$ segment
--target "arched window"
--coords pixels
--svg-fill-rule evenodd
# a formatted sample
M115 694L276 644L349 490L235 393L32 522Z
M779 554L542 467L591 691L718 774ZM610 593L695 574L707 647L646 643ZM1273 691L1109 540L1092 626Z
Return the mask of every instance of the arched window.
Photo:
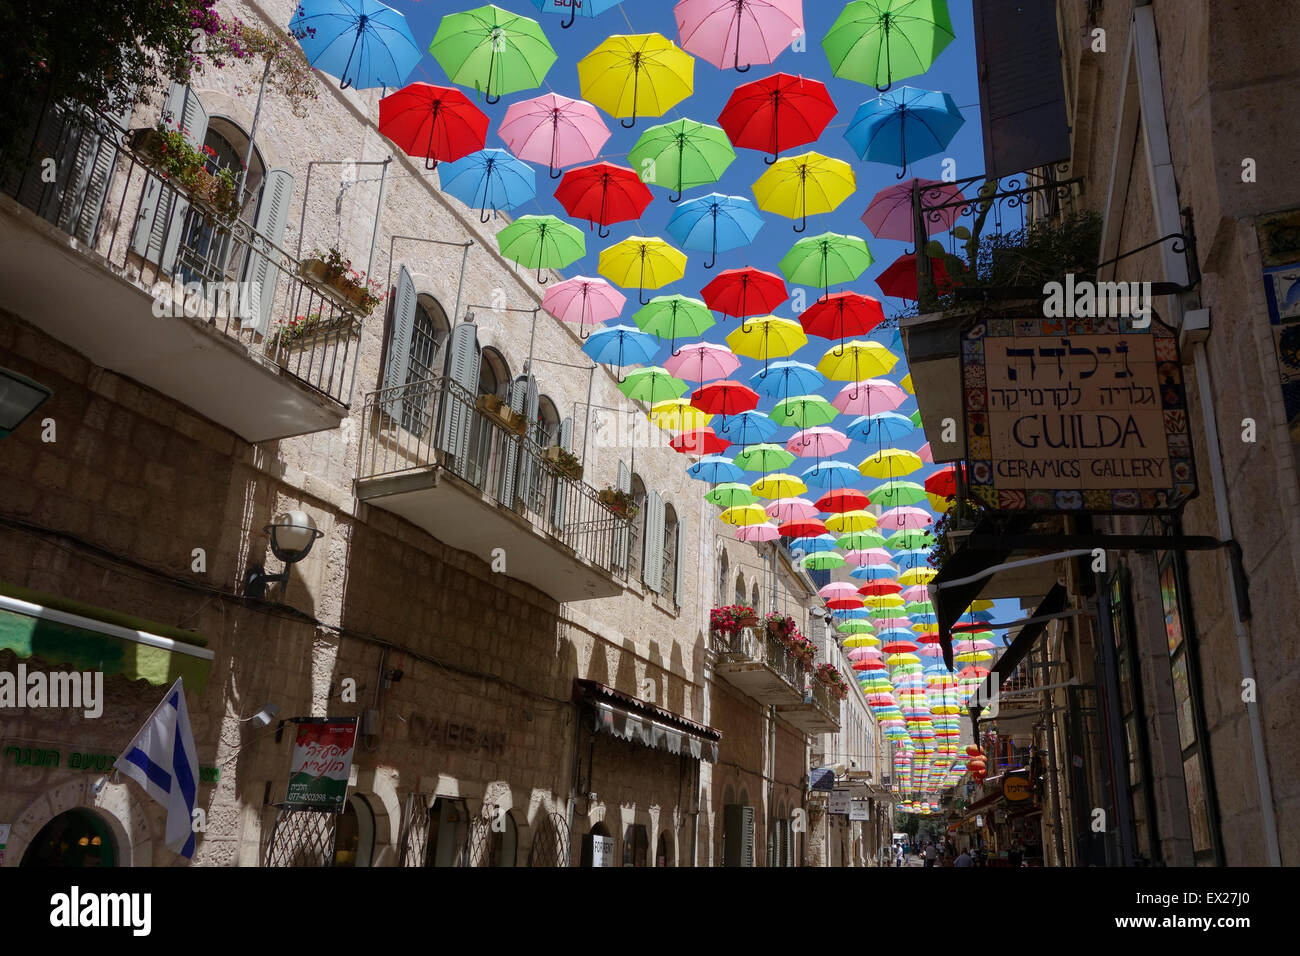
M72 809L58 815L48 822L30 843L21 861L22 867L111 867L116 865L116 847L110 830L97 814L90 810Z
M678 519L675 509L670 505L665 505L665 512L663 550L663 569L661 594L668 596L675 596L675 587L677 559L677 541Z
M443 351L450 334L450 323L444 309L434 297L426 293L418 295L410 347L410 367L406 383L425 381L439 376L443 370Z
M192 207L184 221L182 237L177 258L177 269L185 281L219 281L228 275L236 277L243 264L232 252L229 234L218 230L206 221L200 210ZM208 153L207 170L211 173L229 169L238 181L249 142L249 138L242 128L228 119L214 116L209 119L203 146ZM254 149L249 166L245 189L243 221L256 224L259 191L265 177L265 168L259 153Z
M656 867L670 867L674 865L673 856L673 847L671 842L668 838L668 831L662 831L658 840L655 861Z
M512 379L509 367L501 353L491 346L482 348L478 395L494 395L508 402Z
M632 824L627 827L625 834L622 866L627 867L646 867L648 863L648 838L646 828L643 824Z
M336 831L334 847L334 867L370 867L372 862L375 829L373 812L365 798L357 794L350 794L343 813L336 819Z
M628 575L630 579L639 576L643 555L642 549L645 536L646 506L646 488L640 476L634 473L631 478L631 493L637 509L636 517L630 522L629 552L629 564Z
M743 572L738 572L735 584L735 599L734 603L738 605L742 605L746 603L746 587Z
M720 605L725 599L729 577L729 560L725 548L720 555L718 576L717 583L717 600Z
M553 446L558 444L561 419L554 403L548 396L543 395L539 397L538 408L538 444L544 448Z
M760 600L760 590L757 581L752 584L751 597L749 604L758 612Z

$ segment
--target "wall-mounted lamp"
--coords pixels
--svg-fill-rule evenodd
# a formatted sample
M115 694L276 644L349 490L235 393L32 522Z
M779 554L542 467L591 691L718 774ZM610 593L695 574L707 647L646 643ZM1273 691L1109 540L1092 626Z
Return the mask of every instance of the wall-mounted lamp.
M261 599L265 597L266 584L275 582L287 583L289 579L289 566L305 558L309 553L316 539L323 536L309 515L301 511L289 511L279 516L264 529L269 533L272 553L286 565L285 570L277 575L267 574L262 564L250 565L246 575L244 591L246 596Z
M252 727L258 729L268 726L279 712L279 707L272 703L269 703L248 719Z
M13 371L0 367L0 439L11 433L29 416L52 395L52 391L45 386Z

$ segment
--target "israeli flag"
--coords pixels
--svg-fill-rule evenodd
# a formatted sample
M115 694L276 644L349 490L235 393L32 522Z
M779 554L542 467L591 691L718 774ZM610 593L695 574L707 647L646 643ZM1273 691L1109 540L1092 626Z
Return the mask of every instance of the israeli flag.
M197 795L198 763L181 680L179 676L165 697L115 763L115 769L136 782L167 811L165 842L168 848L191 860L195 847L192 819Z

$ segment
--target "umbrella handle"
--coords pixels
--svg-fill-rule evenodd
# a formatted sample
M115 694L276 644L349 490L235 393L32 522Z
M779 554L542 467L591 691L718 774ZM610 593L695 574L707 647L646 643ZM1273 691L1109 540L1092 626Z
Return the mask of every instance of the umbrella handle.
M563 174L562 171L558 170L553 167L550 168L549 178L553 180L557 180L561 178Z
M562 29L568 29L575 23L577 4L573 2L570 7L570 14L568 20L562 24Z
M649 300L644 299L644 288L640 286L639 291L639 301L641 305L649 305Z
M431 163L427 157L426 159L424 167L427 171L431 171L437 168L439 164L439 161L435 159Z
M562 175L561 171L557 168L558 150L558 131L559 113L558 109L552 109L552 146L549 167L549 177L552 179L559 179Z
M597 234L599 238L607 238L612 235L611 231L604 224L600 224Z
M633 110L630 119L630 123L625 120L620 120L620 125L626 129L631 129L635 126L637 110L637 99L639 88L639 72L640 66L638 61L634 67Z
M779 151L770 158L764 157L764 163L769 166L774 165L779 159Z
M343 75L340 79L340 89L346 89L352 86L352 81L347 78L352 59L355 53L357 44L365 31L368 18L366 14L361 14L358 20L353 42L350 52L343 71Z
M489 223L493 217L488 215L486 207L481 210L480 220L479 221L484 224ZM495 215L495 210L493 212Z
M536 277L539 284L546 284L549 280L543 276L542 272L542 268L539 264Z

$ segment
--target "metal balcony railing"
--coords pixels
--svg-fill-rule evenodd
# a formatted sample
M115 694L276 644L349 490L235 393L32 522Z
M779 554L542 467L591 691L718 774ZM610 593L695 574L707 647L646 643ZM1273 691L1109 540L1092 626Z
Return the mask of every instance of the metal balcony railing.
M840 712L839 702L832 694L830 688L819 679L814 679L809 682L809 689L805 691L805 701L816 705L830 716L838 718Z
M411 474L435 466L443 468L489 497L493 502L521 516L582 559L618 577L621 573L615 564L619 541L625 539L629 522L610 509L592 487L559 471L543 454L541 427L534 421L518 432L488 408L483 400L444 376L367 393L358 474L360 480Z
M52 102L34 118L24 155L5 158L0 190L80 243L88 257L155 296L155 314L204 318L209 326L246 348L251 359L277 368L343 406L351 402L363 317L334 291L303 277L299 261L241 218L232 220L209 205L206 198L172 180L133 147L140 140L108 118L88 108ZM280 323L298 316L310 319L310 334L279 334ZM259 198L255 191L245 198L242 215L252 220ZM210 160L208 173L217 171Z
M732 662L752 662L764 664L774 671L791 686L802 693L805 687L805 673L798 661L780 641L768 633L765 626L752 628L743 628L735 632L710 631L710 648L717 660Z

